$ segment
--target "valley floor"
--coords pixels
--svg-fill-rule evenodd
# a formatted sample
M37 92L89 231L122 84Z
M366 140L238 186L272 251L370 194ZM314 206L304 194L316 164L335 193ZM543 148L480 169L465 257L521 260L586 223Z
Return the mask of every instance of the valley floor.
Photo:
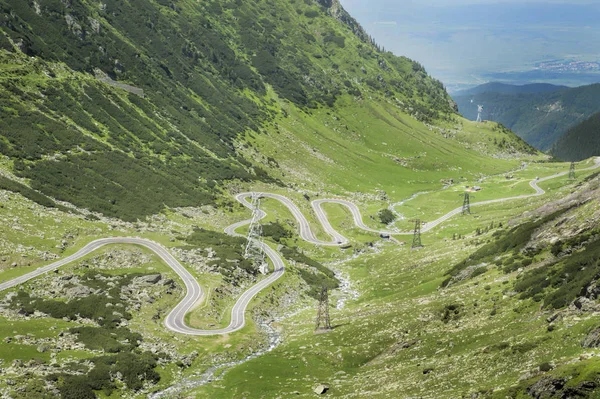
M294 269L250 306L254 320L242 332L220 338L200 339L207 353L199 355L197 338L176 338L172 356L187 356L196 352L189 368L178 371L166 365L159 368L163 388L182 379L189 382L188 389L198 385L199 376L211 365L232 363L224 374L212 368L216 382L193 389L197 397L265 397L311 396L314 384L325 383L330 386L328 394L337 397L400 397L450 397L509 388L521 380L539 375L538 366L547 363L555 367L592 356L596 352L581 350L580 342L598 321L594 313L577 314L573 313L562 316L558 328L550 333L545 319L550 315L533 302L519 301L511 289L514 274L506 274L492 267L472 280L443 289L439 288L448 269L484 243L501 224L509 225L514 217L527 213L552 199L559 199L573 190L573 185L561 174L554 174L552 183L539 183L550 191L545 195L518 198L508 202L495 202L475 208L473 215L455 216L423 236L425 248L418 251L409 251L404 247L353 227L347 208L338 204L323 204L329 222L350 239L352 247L341 250L335 247L319 247L295 238L290 239L303 250L349 277L345 290L332 293L332 302L345 304L331 309L334 328L329 334L314 335L314 305L306 299L292 305L288 299L278 315L268 310L276 297L285 298L296 277ZM19 371L13 360L24 356L29 341L38 342L44 334L34 324L45 325L52 320L38 316L33 319L19 317L9 312L7 322L13 330L4 332L4 343L10 343L19 329L29 330L30 341L18 339L22 349L3 353L3 365L12 362L6 372L18 379ZM142 326L157 308L163 315L175 305L172 299L160 301L132 319L130 326L151 341L163 335L162 328L155 320L152 330ZM273 349L273 341L251 338L262 330L256 327L257 312L281 334L280 344ZM288 210L267 201L264 206L268 214L267 220L294 220ZM272 350L241 363L248 352L256 352L252 339ZM226 315L232 304L231 299L220 305ZM85 356L81 349L71 349L72 357ZM35 291L41 289L35 281L26 284ZM163 279L171 273L161 265ZM9 269L0 278L11 277ZM204 213L200 218L212 225ZM581 177L592 172L580 170ZM152 238L161 236L145 233Z

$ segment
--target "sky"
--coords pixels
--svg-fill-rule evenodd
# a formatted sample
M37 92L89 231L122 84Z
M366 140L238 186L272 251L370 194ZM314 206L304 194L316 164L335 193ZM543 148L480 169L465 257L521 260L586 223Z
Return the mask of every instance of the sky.
M340 0L347 11L363 25L379 44L398 55L405 55L422 63L431 75L443 81L450 91L467 87L493 80L502 80L511 83L528 83L532 81L548 80L552 83L574 85L587 83L588 75L535 76L530 73L540 61L555 60L600 61L600 0L494 0Z

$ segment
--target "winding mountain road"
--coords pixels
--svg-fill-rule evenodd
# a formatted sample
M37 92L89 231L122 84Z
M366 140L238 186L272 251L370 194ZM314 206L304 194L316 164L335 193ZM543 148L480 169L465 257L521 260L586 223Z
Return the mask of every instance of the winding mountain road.
M244 327L246 310L249 303L260 291L280 278L285 270L285 264L280 254L266 244L257 242L256 245L260 245L273 264L274 271L265 278L251 287L240 296L232 308L230 324L225 328L210 330L195 329L186 325L185 316L203 299L205 294L195 278L162 245L147 239L132 237L110 237L92 241L75 253L61 260L39 268L34 271L0 284L0 291L9 289L84 257L106 245L115 244L132 244L144 246L155 253L180 276L186 287L186 293L184 297L166 317L164 323L166 328L177 333L199 336L219 335L232 333ZM327 234L331 237L331 241L324 241L317 238L311 229L308 221L300 209L288 198L279 194L246 192L235 196L239 202L251 209L252 205L247 199L255 195L278 200L290 210L298 224L301 238L316 245L329 246L340 246L348 243L348 239L335 230L331 225L322 206L326 203L334 203L347 207L351 213L356 226L366 231L394 235L411 235L411 231L404 232L382 231L370 228L364 224L360 211L354 203L341 199L321 199L312 201L311 205L318 220ZM536 193L473 203L470 206L477 206L544 195L545 191L539 187L538 183L566 175L567 171L532 181L530 185ZM421 232L427 232L463 210L459 207L436 220L425 224ZM250 224L252 220L246 220L231 225L224 229L226 233L233 236L242 236L235 231L240 227ZM591 170L600 167L600 158L595 158L593 166L579 171ZM261 210L257 217L262 220L267 214Z

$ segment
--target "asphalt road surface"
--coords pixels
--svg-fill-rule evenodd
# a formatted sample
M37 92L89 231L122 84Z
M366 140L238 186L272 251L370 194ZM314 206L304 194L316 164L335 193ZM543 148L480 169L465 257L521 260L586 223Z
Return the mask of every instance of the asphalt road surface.
M169 330L183 334L201 336L229 334L244 327L246 310L249 303L258 293L281 277L285 271L285 265L281 256L269 246L259 242L254 244L260 245L273 265L273 272L243 293L232 308L230 325L222 329L206 330L196 329L185 325L185 315L204 299L204 293L197 281L162 245L147 239L132 237L112 237L94 240L72 255L19 277L0 284L0 291L14 287L83 257L106 245L115 244L132 244L144 246L155 253L180 276L186 287L186 295L167 316L164 323ZM247 199L255 195L278 200L290 210L298 223L301 238L316 245L340 246L348 243L348 239L335 230L331 225L322 207L323 203L333 203L342 205L348 208L357 227L366 231L394 235L411 235L411 231L404 232L384 231L373 229L365 225L358 207L351 202L341 199L324 199L314 200L311 204L317 219L321 224L325 232L331 236L331 241L320 240L314 234L307 219L299 208L287 197L278 194L249 192L236 195L236 199L249 208L253 207ZM544 195L545 191L539 187L538 183L566 175L567 171L529 182L536 193L507 198L472 203L471 206L477 206ZM462 211L462 207L459 207L436 220L425 224L422 229L422 233L430 230ZM241 236L235 232L237 228L250 224L252 220L245 220L226 227L225 232L230 235ZM600 158L596 158L594 166L578 171L591 170L600 167ZM261 219L267 215L261 210L257 217Z

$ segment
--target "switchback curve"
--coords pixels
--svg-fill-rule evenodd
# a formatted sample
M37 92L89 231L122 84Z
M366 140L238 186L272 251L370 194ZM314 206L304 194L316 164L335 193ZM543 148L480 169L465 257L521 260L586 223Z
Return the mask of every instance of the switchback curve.
M83 257L106 245L113 244L134 244L143 246L151 250L179 275L186 287L186 295L165 318L164 324L169 330L186 335L204 336L228 334L239 330L245 326L245 312L250 300L263 289L281 277L285 271L284 261L278 253L265 243L254 243L261 246L273 264L274 271L267 277L251 287L238 298L231 311L231 320L229 326L221 329L209 330L195 329L186 325L184 316L195 307L204 297L204 293L196 280L163 246L151 240L134 237L111 237L94 240L72 255L21 276L0 284L0 291L14 287ZM356 226L366 231L394 235L409 235L413 232L382 231L370 228L364 224L360 211L354 203L341 199L319 199L311 202L315 214L324 229L331 237L331 241L324 241L317 238L310 228L310 224L300 209L288 198L279 194L246 192L237 195L235 199L249 208L253 207L247 198L257 195L278 200L289 209L297 221L301 238L316 245L339 246L348 243L348 239L335 230L331 225L322 207L323 203L336 203L347 207L351 213ZM544 195L545 191L539 187L537 183L566 175L567 171L543 178L531 181L530 185L536 192L531 194L472 203L471 206L476 206ZM461 206L434 221L424 224L422 232L427 232L462 211ZM225 230L228 235L241 236L235 232L237 228L250 224L252 220L246 220L228 226ZM600 158L596 158L592 167L580 170L591 170L600 167ZM267 214L261 210L258 216L261 220Z

